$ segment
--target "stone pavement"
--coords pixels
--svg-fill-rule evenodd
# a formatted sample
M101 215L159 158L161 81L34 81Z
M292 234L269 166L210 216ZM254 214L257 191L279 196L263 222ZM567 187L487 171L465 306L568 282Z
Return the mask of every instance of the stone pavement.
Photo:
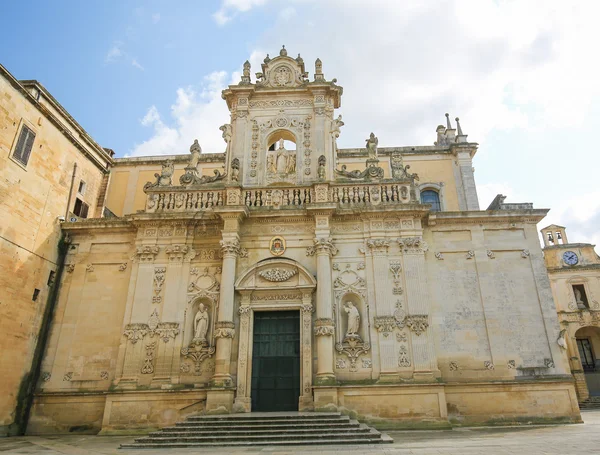
M349 455L361 454L404 455L448 454L467 455L483 454L488 455L524 454L575 455L600 453L600 410L581 412L585 424L524 427L507 427L456 429L445 431L414 431L388 432L394 439L394 444L344 446L260 447L230 447L197 449L143 450L118 450L119 444L133 440L132 436L93 436L87 435L31 436L0 439L0 455L20 454L37 455L154 455L166 453L171 454L232 454L249 455L253 454L280 455L299 453L303 455L340 454L345 452Z

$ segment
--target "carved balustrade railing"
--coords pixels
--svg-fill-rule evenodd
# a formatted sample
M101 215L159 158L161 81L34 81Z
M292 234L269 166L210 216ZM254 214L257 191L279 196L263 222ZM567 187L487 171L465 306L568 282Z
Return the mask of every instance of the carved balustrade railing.
M414 187L409 184L389 183L391 184L370 184L354 185L332 186L329 191L330 195L330 201L335 202L342 206L346 206L377 205L381 203L394 203L398 204L414 202L416 198Z
M215 206L220 206L224 205L225 193L223 189L197 190L184 190L170 191L166 188L162 190L147 190L147 195L146 212L152 213L155 212L182 212L204 210L209 209Z
M335 203L341 208L357 208L382 204L405 204L417 202L414 184L407 182L379 182L354 184L317 183L309 187L285 187L242 189L238 187L206 189L202 190L170 187L159 187L146 190L147 196L146 212L181 212L205 210L216 206L231 205L245 205L252 210L263 207L280 208L300 208L305 207L309 204L328 203Z

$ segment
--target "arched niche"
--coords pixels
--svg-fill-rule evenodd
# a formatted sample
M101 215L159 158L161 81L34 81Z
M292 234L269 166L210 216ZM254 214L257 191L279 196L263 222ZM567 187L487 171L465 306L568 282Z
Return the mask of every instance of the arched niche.
M282 129L278 129L269 134L266 139L265 162L265 170L266 182L270 184L285 183L295 183L297 180L299 161L297 142L297 138L290 130Z
M208 346L213 346L214 326L217 313L217 305L215 300L206 295L201 295L192 299L189 304L185 316L183 338L183 345L188 346L194 340L195 332L195 320L196 316L200 310L200 305L203 305L208 315L208 326L206 336L206 341Z
M363 341L369 341L368 324L368 310L364 302L364 300L357 292L349 291L339 296L339 311L338 326L340 330L338 340L343 341L346 335L348 328L348 314L345 309L346 303L350 303L355 307L356 307L360 316L360 321L358 334Z

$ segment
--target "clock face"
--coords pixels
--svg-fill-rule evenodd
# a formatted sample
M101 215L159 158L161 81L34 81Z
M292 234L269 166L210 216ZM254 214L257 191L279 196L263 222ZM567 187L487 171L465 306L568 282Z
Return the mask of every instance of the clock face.
M578 263L578 259L577 254L571 251L568 251L563 254L563 258L564 262L568 265L574 265Z

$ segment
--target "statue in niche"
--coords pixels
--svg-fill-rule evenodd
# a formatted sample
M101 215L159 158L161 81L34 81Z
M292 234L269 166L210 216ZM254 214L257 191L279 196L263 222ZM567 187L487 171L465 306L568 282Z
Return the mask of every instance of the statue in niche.
M232 181L238 181L239 179L239 171L240 163L238 158L234 158L232 161L231 168L231 177Z
M359 337L358 333L360 324L360 315L358 310L351 301L347 301L344 305L344 310L347 314L347 325L346 338L354 338Z
M266 163L267 181L272 182L283 182L292 180L296 176L297 168L297 159L295 150L287 150L284 145L284 139L282 138L277 143L277 148L267 152Z
M292 174L296 172L296 158L295 154L291 153L290 153L287 158L287 163L285 172L287 173L285 174Z
M205 306L201 303L195 317L194 322L194 337L193 342L195 342L203 344L207 344L206 336L208 329L209 317L208 312Z
M577 307L581 309L582 308L587 308L585 303L582 298L582 295L580 290L576 288L574 288L574 292L576 301Z
M277 168L275 164L275 159L274 155L271 154L267 156L267 170L269 173L273 173L276 174L277 172Z
M326 176L326 171L325 167L326 163L326 159L324 155L321 155L318 160L318 176L320 180L324 180Z
M377 153L378 139L374 134L372 131L369 138L366 141L366 147L369 157L370 160L377 160Z
M286 150L284 147L284 140L280 139L278 148L277 153L276 168L278 173L286 173L287 163L287 155Z

